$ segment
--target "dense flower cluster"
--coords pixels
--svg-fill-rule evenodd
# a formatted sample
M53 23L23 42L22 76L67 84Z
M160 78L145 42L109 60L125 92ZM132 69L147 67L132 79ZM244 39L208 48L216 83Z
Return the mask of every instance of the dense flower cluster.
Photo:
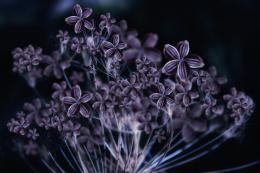
M23 75L32 88L37 92L37 81L44 81L49 80L52 84L53 89L50 97L38 98L29 103L25 103L22 111L6 125L10 131L22 137L25 154L42 154L41 150L50 136L66 141L78 152L79 166L79 172L96 172L98 165L102 165L102 172L140 173L161 172L171 168L167 166L174 154L175 138L184 144L191 143L209 133L216 134L221 134L226 131L234 128L238 130L244 125L254 110L254 103L251 98L233 87L230 94L223 94L225 90L223 86L226 82L226 78L218 75L215 67L211 67L207 70L202 69L205 65L201 57L190 53L190 46L188 41L180 41L174 46L166 43L162 52L156 46L159 37L153 33L146 34L142 42L136 30L129 30L125 20L117 22L110 13L102 14L99 21L91 19L92 9L88 8L82 9L80 5L75 5L74 10L76 14L65 19L66 23L74 26L74 35L70 37L68 31L59 31L57 37L60 47L49 55L43 54L42 49L29 46L23 49L19 47L13 51L14 63L13 71ZM162 143L164 149L153 157L149 154L157 143ZM101 158L95 164L87 152L93 152ZM109 168L103 165L109 162ZM82 161L83 156L89 158ZM164 57L170 59L165 61Z

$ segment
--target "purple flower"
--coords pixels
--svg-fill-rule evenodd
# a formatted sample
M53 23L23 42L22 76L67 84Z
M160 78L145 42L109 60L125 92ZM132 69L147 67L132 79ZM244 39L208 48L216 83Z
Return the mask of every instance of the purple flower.
M32 128L34 129L29 129L28 133L27 134L27 138L32 138L30 139L35 140L39 137L39 133L38 133L36 128Z
M112 39L113 39L112 43L108 41L103 41L102 43L102 47L104 51L105 55L105 57L113 57L113 56L117 58L117 59L121 58L122 55L121 54L120 50L125 49L127 45L124 43L120 42L120 39L118 34L114 35L113 35Z
M65 136L69 139L75 136L76 135L77 137L80 133L81 124L80 126L80 124L71 120L68 121L63 123L62 126L63 124L62 129L64 134L65 132Z
M137 80L137 75L135 74L131 74L129 78L129 80L123 80L121 81L123 88L124 86L123 92L126 96L127 95L130 93L134 95L135 96L137 96L140 91L141 87L141 82L140 84Z
M76 4L74 7L74 10L76 14L76 16L71 16L66 18L65 21L67 24L71 25L75 25L74 29L75 33L79 33L83 31L83 27L88 28L86 29L92 30L94 26L93 25L91 22L87 20L88 18L92 13L93 12L91 8L87 8L83 10L82 9L80 5Z
M203 116L203 111L202 107L198 104L193 104L190 109L191 110L187 111L181 107L179 106L175 106L173 110L174 110L173 115L173 128L176 129L180 129L181 131L182 137L185 142L189 142L193 140L199 133L205 132L208 128L208 124L207 119L206 120Z
M125 60L131 60L142 57L147 57L150 61L154 62L158 62L161 61L161 55L160 51L155 48L156 45L158 40L158 35L153 33L150 33L146 35L144 39L143 44L141 42L138 38L132 35L131 35L127 37L126 42L129 48L123 52L123 57L121 57Z
M67 85L65 81L60 82L62 83L53 83L53 87L55 91L52 93L52 97L53 99L57 99L61 100L66 94L67 96L68 91L67 93Z
M83 52L83 51L87 49L87 45L84 38L82 37L74 37L72 40L71 46L71 50L72 50L79 54Z
M34 67L39 65L41 60L42 60L42 49L40 48L34 48L33 46L29 45L29 46L23 49L19 48L16 48L13 52L13 57L15 61L14 60L13 67L13 71L21 74L27 71L28 72L30 72L33 68Z
M61 44L65 44L65 46L68 42L70 38L68 34L68 31L65 31L59 30L58 35L57 33L56 38L58 38Z
M227 108L232 111L230 116L234 119L236 124L240 125L244 123L247 119L249 115L250 116L254 110L255 105L252 99L243 92L239 91L238 92L236 88L231 88L231 94L227 94L223 96L224 99L227 103Z
M56 78L61 79L63 76L63 70L68 69L66 68L70 67L70 64L68 60L66 61L62 61L62 59L61 55L58 51L54 51L52 54L52 56L44 56L43 61L44 63L48 64L45 68L43 73L44 73L45 76L50 76L52 73Z
M157 101L157 106L159 109L163 109L167 108L167 105L171 105L175 102L174 101L171 97L172 92L173 92L172 88L167 88L169 87L165 88L165 86L161 83L159 83L158 86L159 93L154 93L149 96L150 98L151 99Z
M99 24L100 29L102 29L106 28L108 31L109 34L110 32L110 30L113 25L116 21L116 19L112 18L111 19L111 14L109 13L104 14L106 15L102 14L100 17L101 21Z
M192 83L188 81L189 82L184 82L180 84L181 83L177 84L176 83L175 92L176 92L175 95L175 102L178 104L182 104L187 107L188 106L191 104L194 99L199 98L199 93L196 91L192 91Z
M72 96L68 96L64 97L63 98L62 100L64 104L70 105L68 111L68 116L75 116L78 112L84 117L88 118L90 116L90 112L89 111L85 106L84 104L88 102L92 99L93 95L93 94L87 91L82 96L82 92L79 86L77 84L75 87L74 85L72 92L73 90Z
M106 88L102 88L98 90L101 90L95 93L95 101L92 106L94 109L98 110L102 113L106 113L104 112L107 111L112 105L111 101L109 100L108 89Z
M71 76L70 77L71 82L72 80L73 85L76 85L80 83L80 82L84 82L84 76L82 72L79 72L73 71Z
M164 54L172 59L163 66L162 71L164 73L168 74L172 74L175 69L177 69L177 75L182 81L186 81L188 76L188 67L192 69L195 69L203 67L204 65L203 61L199 56L195 55L189 55L189 42L185 40L178 43L176 49L174 46L167 44L165 45L164 50Z
M25 145L24 144L24 149L26 154L29 155L36 155L38 152L39 147L36 143L31 140Z

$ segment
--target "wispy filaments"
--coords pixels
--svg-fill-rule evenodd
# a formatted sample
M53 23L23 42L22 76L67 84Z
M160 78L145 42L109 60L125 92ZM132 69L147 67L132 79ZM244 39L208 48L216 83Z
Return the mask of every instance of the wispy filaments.
M239 136L254 110L254 101L244 93L232 88L230 94L221 94L227 92L224 85L227 81L225 77L219 76L215 67L203 69L204 65L202 58L197 55L190 54L190 46L188 41L180 41L175 47L169 44L165 45L162 53L156 46L159 36L153 33L146 34L142 43L136 31L129 30L125 20L117 22L109 13L101 15L100 20L93 20L91 16L93 12L90 8L83 9L80 5L75 5L74 10L76 15L66 18L66 23L74 26L74 36L67 31L59 31L57 38L60 47L47 56L42 49L31 46L24 48L18 48L13 51L14 63L13 71L23 76L39 97L30 102L24 104L24 109L8 122L7 126L9 130L19 136L23 152L28 155L38 156L51 172L60 172L104 173L108 172L115 173L161 173L189 162L205 155L218 147L228 139ZM51 95L42 97L37 84L46 80L52 90ZM163 64L163 55L171 59ZM52 149L59 148L58 152Z

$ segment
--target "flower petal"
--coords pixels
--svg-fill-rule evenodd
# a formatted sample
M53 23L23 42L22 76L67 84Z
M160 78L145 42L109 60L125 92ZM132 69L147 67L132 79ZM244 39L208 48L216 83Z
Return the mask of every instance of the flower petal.
M82 20L78 20L75 25L74 30L75 33L81 33L83 29L82 24L83 26L83 24Z
M151 48L155 47L156 44L158 40L158 35L153 33L148 33L150 34L145 35L143 46L143 47L147 48Z
M189 42L186 40L182 41L177 44L178 51L179 50L180 57L183 58L187 56L189 52Z
M162 73L169 74L170 74L176 69L178 64L179 64L179 60L175 59L176 60L172 60L168 62L164 65L162 69Z
M85 19L89 17L93 12L94 11L90 8L86 8L86 10L85 8L82 14L82 18L86 18Z
M164 47L164 54L167 56L169 56L173 59L180 59L180 56L178 50L173 46L169 44L166 44Z
M174 100L172 98L168 97L166 97L166 100L167 104L171 105L174 104Z
M86 103L90 101L93 97L93 94L90 92L86 91L82 97L81 97L79 101L82 103Z
M159 83L158 86L159 93L164 94L165 92L165 88L163 84L161 83Z
M81 86L77 85L73 87L73 95L76 100L79 100L80 99L82 94L81 91L80 87Z
M70 25L74 25L79 19L79 17L77 16L69 16L71 17L67 17L65 20L66 23Z
M187 125L184 125L181 131L182 137L185 142L189 142L193 140L195 137L195 133L192 128Z
M117 34L116 33L113 37L113 45L116 46L119 44L120 38L119 40L119 35Z
M114 48L114 46L111 42L105 41L103 41L101 47L102 45L102 48L106 50L109 49Z
M207 130L207 124L206 120L201 119L195 120L195 119L190 122L190 126L194 131L199 132L203 132Z
M177 71L177 75L181 81L187 81L187 76L188 76L187 72L187 68L184 61L183 61L179 63L178 66Z
M82 9L80 5L78 4L77 4L74 6L74 10L77 16L80 17L82 16Z
M185 60L189 67L192 68L202 68L204 66L204 62L203 62L202 58L197 55L192 55L187 57L186 56Z
M105 51L105 57L111 57L115 54L116 50L115 48L112 48Z
M164 108L165 108L166 104L166 98L164 97L160 97L158 101L157 102L157 107L161 109Z
M122 58L127 61L129 61L137 58L138 54L139 53L137 49L128 49L124 51L123 52L123 57Z
M72 116L76 114L78 112L79 106L77 103L75 103L71 105L68 110L68 116Z
M118 49L121 50L126 48L127 46L127 44L125 43L119 43L117 46Z
M80 114L84 117L89 118L90 114L86 107L84 105L80 105L80 109L79 110Z
M72 98L74 97L66 96L68 97L63 97L62 100L63 103L66 104L71 105L75 103L76 103L76 99Z
M92 30L93 29L93 25L90 21L86 20L84 20L84 27L88 29L88 30Z
M162 95L159 93L154 93L150 95L149 98L153 100L158 100Z

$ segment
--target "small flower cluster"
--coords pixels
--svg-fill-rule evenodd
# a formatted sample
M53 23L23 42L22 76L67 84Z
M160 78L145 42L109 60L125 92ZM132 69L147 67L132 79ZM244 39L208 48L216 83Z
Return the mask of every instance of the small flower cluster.
M52 82L53 91L49 98L37 98L30 103L25 103L22 111L6 125L11 132L23 137L25 143L24 150L27 154L37 154L44 143L46 136L55 136L60 139L64 139L81 151L78 147L85 145L88 151L96 153L102 147L105 153L109 152L110 156L104 155L105 159L114 158L117 163L109 168L102 168L111 172L116 169L120 172L162 172L159 165L167 162L169 153L158 154L159 158L154 159L147 155L155 143L163 143L168 150L172 147L173 134L180 134L180 140L190 144L205 133L221 133L228 129L244 125L254 110L254 101L244 93L232 88L230 94L223 94L226 90L223 86L228 80L224 77L219 76L215 67L203 69L205 64L200 56L190 53L190 46L188 41L180 41L175 46L166 43L162 52L156 46L159 37L153 33L146 34L142 42L136 30L129 30L125 20L117 22L109 13L100 15L100 20L92 20L91 16L93 12L90 8L82 9L80 5L75 5L74 10L76 14L65 19L66 23L74 26L75 35L70 37L68 31L59 31L57 37L60 47L50 55L42 54L42 49L29 46L24 49L18 48L13 51L14 63L13 71L22 75L37 92L37 80L46 78ZM141 138L148 139L146 145L142 144ZM91 173L95 168L92 164L88 169ZM164 58L171 58L168 62ZM86 161L86 165L92 162Z

